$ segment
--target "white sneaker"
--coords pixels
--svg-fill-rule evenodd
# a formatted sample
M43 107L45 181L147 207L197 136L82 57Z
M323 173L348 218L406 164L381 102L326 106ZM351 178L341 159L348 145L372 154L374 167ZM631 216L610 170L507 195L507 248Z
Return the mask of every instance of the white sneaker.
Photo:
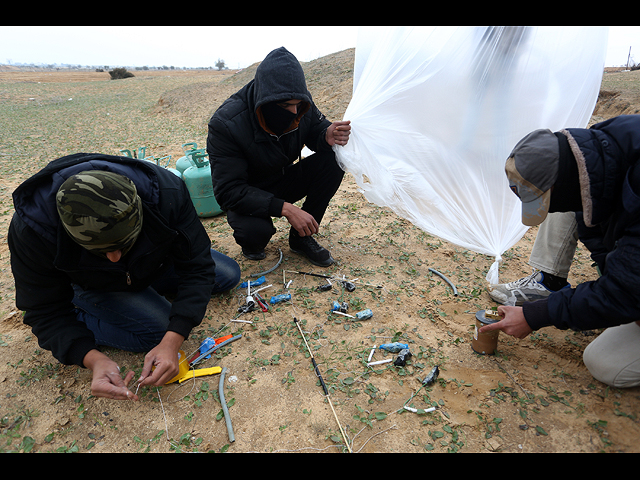
M491 298L497 302L506 305L512 305L519 306L523 303L538 300L548 297L554 291L547 288L542 282L544 278L543 272L534 269L531 275L509 283L494 285L489 291Z

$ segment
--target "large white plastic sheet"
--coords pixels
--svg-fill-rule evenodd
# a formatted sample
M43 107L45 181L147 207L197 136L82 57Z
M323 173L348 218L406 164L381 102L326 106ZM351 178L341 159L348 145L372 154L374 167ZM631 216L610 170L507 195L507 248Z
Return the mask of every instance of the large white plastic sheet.
M334 146L341 168L352 174L367 200L379 206L386 206L424 231L467 249L496 257L486 277L490 284L499 283L498 270L501 255L521 238L528 229L521 222L521 203L509 189L504 167L507 156L522 137L540 127L555 131L568 127L586 127L596 102L603 73L608 33L606 27L363 27L359 29L355 54L353 96L343 119L351 120L352 132L347 146Z

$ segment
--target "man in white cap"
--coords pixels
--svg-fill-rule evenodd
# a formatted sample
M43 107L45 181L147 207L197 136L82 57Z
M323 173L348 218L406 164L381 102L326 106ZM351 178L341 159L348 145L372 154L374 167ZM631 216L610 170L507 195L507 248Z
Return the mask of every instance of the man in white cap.
M533 331L548 326L564 329L583 330L606 328L604 332L586 348L583 357L585 364L595 378L609 385L622 388L640 385L640 268L640 155L640 115L629 115L614 118L585 129L570 128L554 133L548 130L536 130L519 141L507 160L505 168L511 190L522 200L522 223L530 226L539 225L550 212L576 212L579 238L590 251L601 275L598 280L585 282L573 288L564 288L543 299L516 306L499 306L498 311L503 318L495 324L483 327L480 332L499 330L518 338L524 338Z

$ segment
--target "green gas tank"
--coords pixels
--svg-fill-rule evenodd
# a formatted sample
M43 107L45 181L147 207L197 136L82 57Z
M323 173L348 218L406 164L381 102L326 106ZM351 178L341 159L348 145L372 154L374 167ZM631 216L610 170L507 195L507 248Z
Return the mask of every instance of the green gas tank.
M175 175L180 178L182 178L182 176L180 172L176 169L169 167L170 162L172 157L171 155L167 155L167 156L156 159L154 157L146 158L143 160L147 160L169 171ZM166 163L162 164L160 163L166 160Z
M182 175L186 169L190 167L192 164L190 157L197 149L197 143L192 142L182 144L182 148L185 155L179 158L176 162L176 170ZM184 147L192 147L188 149Z
M211 168L205 152L195 152L189 155L192 165L185 170L182 175L189 192L193 204L199 217L211 217L221 214L222 210L216 200L214 195L211 174Z

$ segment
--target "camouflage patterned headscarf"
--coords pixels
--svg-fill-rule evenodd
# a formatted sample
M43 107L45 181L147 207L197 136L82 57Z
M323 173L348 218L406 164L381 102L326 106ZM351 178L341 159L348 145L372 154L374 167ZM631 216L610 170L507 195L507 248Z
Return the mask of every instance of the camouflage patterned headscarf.
M135 186L132 181L122 175L105 171L94 170L81 172L68 178L61 186L56 194L57 210L65 229L74 241L93 253L100 254L117 250L122 250L123 255L130 250L142 229L142 205Z

